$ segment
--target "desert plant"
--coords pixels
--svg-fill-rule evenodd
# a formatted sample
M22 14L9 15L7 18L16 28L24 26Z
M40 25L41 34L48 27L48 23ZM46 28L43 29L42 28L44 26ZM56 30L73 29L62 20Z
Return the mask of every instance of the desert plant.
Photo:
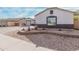
M35 30L38 30L38 28L39 27L35 26Z
M43 25L42 30L45 30L45 26L44 27Z
M28 26L28 31L30 31L30 26Z
M25 31L24 27L22 30L23 31Z
M61 27L60 29L59 27L58 31L62 31Z
M30 28L28 28L28 31L30 31Z

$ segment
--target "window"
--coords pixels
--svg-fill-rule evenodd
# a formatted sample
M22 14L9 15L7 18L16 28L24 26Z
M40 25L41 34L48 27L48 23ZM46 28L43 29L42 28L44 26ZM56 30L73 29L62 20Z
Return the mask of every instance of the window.
M53 10L50 10L50 14L53 14Z

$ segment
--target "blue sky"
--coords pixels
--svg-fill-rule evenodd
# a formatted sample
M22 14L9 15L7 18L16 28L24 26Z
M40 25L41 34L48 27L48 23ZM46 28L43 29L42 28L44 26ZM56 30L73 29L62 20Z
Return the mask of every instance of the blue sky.
M11 18L16 17L14 18L25 17L29 17L33 18L34 16L34 15L43 10L47 8L39 7L30 7L32 8L28 7L27 8L23 7L0 7L0 18Z
M28 7L0 7L0 18L14 18L25 17L29 17L33 18L35 14L36 14L45 9L47 8L43 7L30 7L32 8ZM65 9L73 11L78 10L79 8L75 7L77 8L65 7L67 8L63 8Z

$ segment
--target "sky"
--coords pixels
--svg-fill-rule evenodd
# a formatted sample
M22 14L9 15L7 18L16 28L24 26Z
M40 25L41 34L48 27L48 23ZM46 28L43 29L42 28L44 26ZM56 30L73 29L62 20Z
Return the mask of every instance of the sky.
M35 15L39 12L47 8L41 7L0 7L0 18L20 18L24 17L28 18L29 17L33 18L34 16Z
M47 8L44 7L0 7L0 18L20 18L24 17L29 18L27 17L34 18L34 14L35 15L40 12L44 10L45 9ZM79 8L75 7L61 7L64 9L71 10L72 11L79 10Z

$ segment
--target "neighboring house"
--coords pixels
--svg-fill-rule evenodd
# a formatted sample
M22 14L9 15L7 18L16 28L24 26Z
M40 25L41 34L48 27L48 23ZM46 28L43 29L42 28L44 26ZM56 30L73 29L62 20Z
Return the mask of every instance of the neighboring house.
M6 19L0 19L0 27L9 26L26 26L31 25L31 22L33 22L33 19L29 18L10 18Z
M50 8L48 8L41 12L35 15L35 19L36 23L38 26L39 27L50 27L63 28L73 28L73 22L74 24L73 19L73 12L71 11L65 10L60 8L54 7Z
M34 20L31 18L23 18L19 20L19 25L22 26L26 26L33 25L34 24Z
M0 19L0 27L9 26L19 26L19 19L17 18L9 18L7 19Z

